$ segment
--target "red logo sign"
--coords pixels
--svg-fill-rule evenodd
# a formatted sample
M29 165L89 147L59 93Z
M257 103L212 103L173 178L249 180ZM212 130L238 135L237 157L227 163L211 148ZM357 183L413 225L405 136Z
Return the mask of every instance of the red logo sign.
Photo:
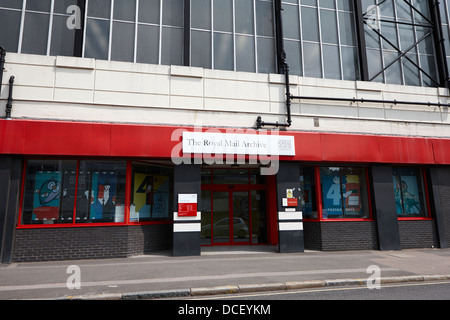
M181 217L190 217L197 216L197 203L179 203L178 206L178 216Z
M296 198L287 198L287 206L292 207L297 207L298 205L298 199Z

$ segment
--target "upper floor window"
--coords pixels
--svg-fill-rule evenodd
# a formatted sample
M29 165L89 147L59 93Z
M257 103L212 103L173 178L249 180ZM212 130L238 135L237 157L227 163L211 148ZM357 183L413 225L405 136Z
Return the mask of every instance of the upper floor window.
M67 19L71 16L67 13L67 8L72 5L77 5L77 0L2 0L0 3L0 36L0 43L7 51L32 54L49 55L76 55L76 44L77 29L73 29L67 28Z
M191 40L190 49L190 65L207 68L237 71L268 73L276 72L274 17L273 0L192 0L190 11L190 36Z
M449 65L450 63L450 1L448 0L441 0L439 2L440 16L442 24L442 28L444 40L447 64Z
M421 0L401 1L367 0L362 0L365 23L365 42L369 75L369 80L383 83L422 86L435 86L439 84L435 53L434 32L434 24L431 17L428 1Z
M170 65L183 65L183 54L184 0L86 0L86 13L87 11L83 57L109 60Z
M224 70L265 73L277 73L277 53L283 43L291 73L307 77L347 80L365 80L393 84L421 86L439 86L447 73L442 62L445 54L436 49L437 22L429 2L424 0L395 1L377 0L281 0L282 11L283 39L277 39L275 0L0 0L0 30L0 44L10 52L46 55L64 55L118 61L167 65L181 65ZM449 40L449 0L439 2L444 39ZM68 26L68 22L74 15L73 6L79 9L76 28ZM446 53L450 59L450 41L445 41Z
M309 77L348 80L359 80L359 73L355 18L354 14L353 1L347 0L336 1L332 0L283 0L282 5L284 45L287 57L287 62L293 74Z

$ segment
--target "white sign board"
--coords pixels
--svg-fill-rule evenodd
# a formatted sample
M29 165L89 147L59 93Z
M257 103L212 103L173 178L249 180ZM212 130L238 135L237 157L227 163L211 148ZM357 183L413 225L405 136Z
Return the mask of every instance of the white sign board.
M178 203L197 203L197 194L178 194Z
M276 135L266 134L245 134L227 133L205 132L183 132L183 139L182 143L183 153L210 154L260 155L295 156L295 142L293 136Z

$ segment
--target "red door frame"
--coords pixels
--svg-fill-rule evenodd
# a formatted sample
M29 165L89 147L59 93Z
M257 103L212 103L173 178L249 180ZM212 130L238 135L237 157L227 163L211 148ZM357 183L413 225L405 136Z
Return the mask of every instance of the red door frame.
M267 234L270 235L270 221L269 217L271 211L269 205L269 186L273 185L266 182L266 184L253 184L249 183L245 184L213 184L212 181L213 169L228 169L231 171L235 168L208 168L211 172L210 178L211 176L210 184L202 184L201 189L203 191L207 191L211 192L211 244L202 246L236 245L258 245L261 243L254 244L252 243L251 196L250 192L253 190L262 190L266 192L265 200L266 204ZM241 242L233 242L233 228L232 217L233 211L232 206L233 202L232 197L233 192L247 192L249 201L249 241ZM213 224L213 216L214 212L213 203L213 192L226 192L228 195L230 225L229 232L229 241L227 242L214 243L213 238L214 231ZM250 180L250 168L243 168L248 171L249 182ZM270 238L268 235L267 243L271 243Z
M226 190L219 188L216 190L211 190L211 195L212 193L211 199L213 199L214 192L222 192L228 194L228 205L229 211L228 215L229 221L228 241L218 242L214 242L214 226L213 222L214 208L213 201L211 200L211 246L228 245L247 245L252 244L251 238L252 232L251 202L250 190L234 190L234 188L230 188ZM234 223L232 223L234 218L233 199L233 192L246 192L249 200L249 241L235 242L234 239ZM233 186L232 184L228 186Z

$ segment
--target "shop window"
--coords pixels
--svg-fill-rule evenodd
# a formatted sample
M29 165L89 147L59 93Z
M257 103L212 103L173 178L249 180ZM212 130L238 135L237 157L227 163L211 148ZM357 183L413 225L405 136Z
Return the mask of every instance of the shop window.
M357 167L321 167L320 172L322 199L322 215L323 219L343 218L369 218L370 214L368 204L367 186L365 168Z
M22 220L21 221L22 225L39 224L48 224L71 223L73 218L76 179L77 161L35 160L27 162L23 200Z
M308 219L318 219L317 211L315 182L314 167L300 167L300 178L301 200L302 212L303 218Z
M398 167L393 169L393 181L395 197L396 210L398 217L426 217L427 215L425 204L425 196L421 173L420 175L421 170L417 168L404 168Z
M76 210L76 223L93 223L124 222L126 171L126 161L117 162L113 161L80 161Z
M36 225L63 224L91 224L120 223L168 220L172 218L173 206L173 168L169 166L156 165L143 162L129 163L130 167L128 172L127 167L127 161L44 160L27 160L22 197L22 209L20 215L20 226ZM126 193L127 183L127 171L129 175L129 194Z
M173 192L172 188L173 184L173 169L168 167L149 165L138 163L133 163L131 191L130 218L130 222L137 222L167 219L171 217L173 198Z

